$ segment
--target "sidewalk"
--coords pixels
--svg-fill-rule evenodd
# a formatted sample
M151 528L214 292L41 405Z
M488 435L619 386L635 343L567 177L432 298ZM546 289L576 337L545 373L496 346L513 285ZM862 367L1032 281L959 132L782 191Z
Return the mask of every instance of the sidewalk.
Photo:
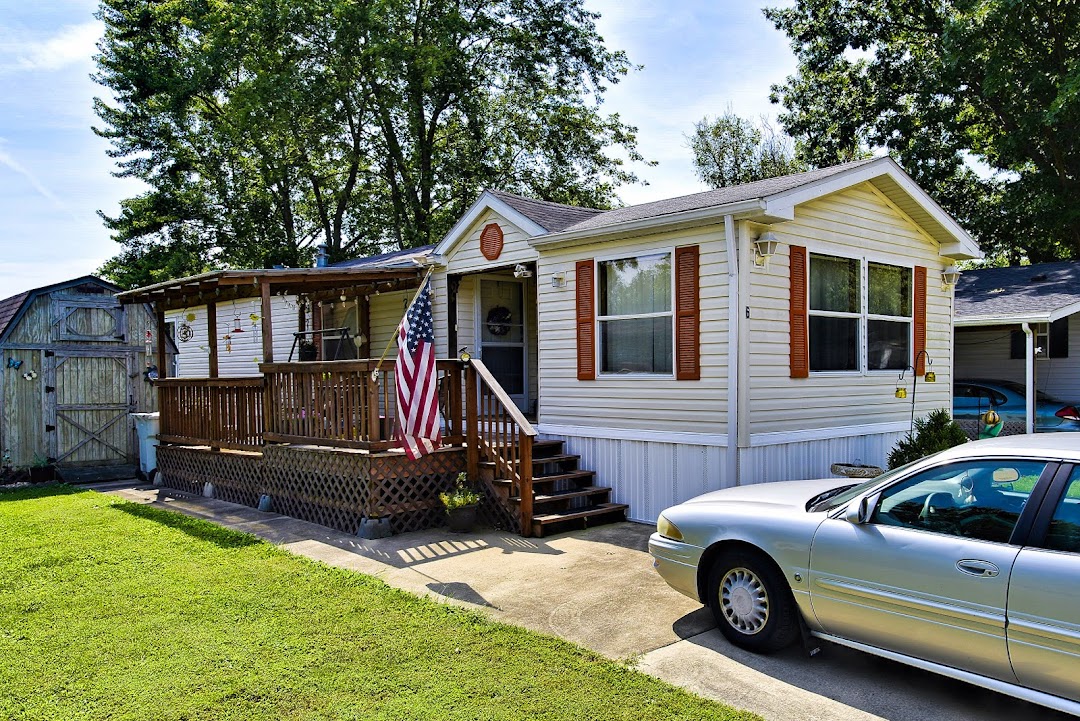
M653 527L631 523L614 524L542 539L529 539L496 530L461 535L438 529L368 541L294 518L129 481L91 486L134 502L163 507L259 537L299 555L378 577L390 585L441 601L484 610L496 619L569 640L614 659L633 661L638 669L701 695L756 712L770 721L926 721L986 721L1037 718L1047 721L1070 718L1014 699L831 644L820 656L809 660L798 646L770 656L753 655L730 646L719 633L708 610L670 589L652 569L646 543Z

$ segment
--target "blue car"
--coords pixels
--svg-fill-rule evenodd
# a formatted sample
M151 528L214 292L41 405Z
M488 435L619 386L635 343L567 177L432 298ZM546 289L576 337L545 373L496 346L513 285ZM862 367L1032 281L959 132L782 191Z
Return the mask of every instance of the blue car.
M954 384L953 415L956 420L978 420L979 416L989 410L994 410L1006 422L1024 422L1026 415L1026 391L1023 384L1004 380L957 380ZM1080 431L1080 410L1074 405L1057 400L1036 390L1036 431L1042 432L1057 431Z

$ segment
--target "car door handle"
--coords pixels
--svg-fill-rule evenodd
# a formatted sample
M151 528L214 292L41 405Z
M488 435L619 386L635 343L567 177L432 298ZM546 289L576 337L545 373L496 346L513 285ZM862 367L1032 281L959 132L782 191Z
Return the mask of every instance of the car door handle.
M999 570L998 566L990 562L981 560L965 559L957 562L956 567L960 572L977 577L995 577L999 575Z

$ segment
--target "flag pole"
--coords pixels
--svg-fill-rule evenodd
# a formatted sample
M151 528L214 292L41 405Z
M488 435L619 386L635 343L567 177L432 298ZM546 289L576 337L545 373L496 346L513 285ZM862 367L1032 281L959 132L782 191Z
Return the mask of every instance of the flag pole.
M397 338L398 334L396 331L391 336L384 350L371 374L372 381L377 383L381 365L385 360L391 347ZM434 269L434 267L429 266L417 290L412 299L406 307L405 315L402 316L402 321L406 317L409 309L416 301L424 288ZM400 330L401 320L396 328Z

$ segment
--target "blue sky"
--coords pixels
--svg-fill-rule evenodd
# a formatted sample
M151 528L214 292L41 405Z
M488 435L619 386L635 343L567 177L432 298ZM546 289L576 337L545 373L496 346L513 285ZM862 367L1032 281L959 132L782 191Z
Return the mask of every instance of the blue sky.
M120 199L139 193L140 183L111 177L113 164L106 154L108 144L93 134L92 98L105 92L90 79L96 42L103 28L93 17L97 4L94 0L3 0L0 16L0 298L32 288L88 274L118 250L95 212L116 213ZM794 71L794 59L783 36L764 19L758 6L736 0L675 0L667 4L649 0L586 0L586 6L603 14L598 26L609 47L626 50L634 63L645 66L608 92L604 107L639 128L640 150L659 165L636 169L648 185L622 188L619 196L629 205L705 189L694 177L685 135L702 116L722 113L729 105L742 116L776 115L768 100L769 87Z

